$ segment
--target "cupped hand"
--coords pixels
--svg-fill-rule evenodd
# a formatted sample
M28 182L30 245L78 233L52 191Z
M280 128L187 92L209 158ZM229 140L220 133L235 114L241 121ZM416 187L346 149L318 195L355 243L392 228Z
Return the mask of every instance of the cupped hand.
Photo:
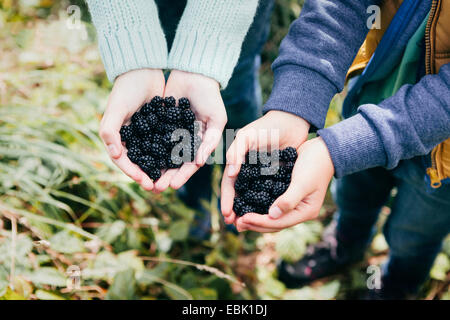
M100 124L100 136L113 162L126 174L142 186L146 190L152 190L154 186L153 181L135 164L131 162L127 156L125 147L122 143L119 131L122 125L127 124L134 113L146 102L150 101L153 96L162 96L164 92L165 80L163 71L154 69L140 69L127 72L116 78L114 85L109 97L106 109Z
M318 217L320 209L323 203L327 190L329 184L334 174L334 166L327 147L322 138L318 137L308 141L301 145L298 150L298 158L293 169L291 182L289 187L284 194L277 198L270 208L268 215L262 215L254 213L249 213L236 219L235 224L239 231L250 230L260 232L275 232Z
M251 150L265 150L282 149L290 146L297 149L307 138L310 126L308 122L301 118L293 114L281 111L270 111L262 117L239 130L234 141L227 151L227 164L222 178L221 193L221 209L226 223L230 224L234 223L236 219L236 215L233 210L233 203L235 194L234 185L237 176L240 170L241 165L245 160L246 153Z
M202 140L198 150L194 161L190 163L184 163L180 168L167 170L156 183L154 190L160 192L170 187L174 189L178 189L185 184L188 180L200 167L204 165L207 159L218 145L221 139L224 128L227 121L227 116L225 108L220 92L220 86L217 81L204 75L176 70L173 70L168 78L164 95L166 97L172 96L178 99L182 97L186 97L190 100L191 108L194 113L200 127L199 134Z

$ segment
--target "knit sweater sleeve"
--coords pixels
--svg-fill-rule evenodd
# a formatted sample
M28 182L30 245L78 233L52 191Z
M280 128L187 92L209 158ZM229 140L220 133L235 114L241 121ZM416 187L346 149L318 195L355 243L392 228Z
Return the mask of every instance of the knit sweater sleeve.
M188 0L185 10L179 23L174 41L168 58L168 68L203 74L216 80L220 83L222 88L226 87L239 57L242 43L255 15L259 0Z
M97 31L98 41L100 51L107 75L110 81L114 81L117 76L131 70L146 68L154 68L163 69L167 67L167 45L164 34L159 21L158 13L156 4L151 0L135 0L131 1L115 0L87 0L93 22Z

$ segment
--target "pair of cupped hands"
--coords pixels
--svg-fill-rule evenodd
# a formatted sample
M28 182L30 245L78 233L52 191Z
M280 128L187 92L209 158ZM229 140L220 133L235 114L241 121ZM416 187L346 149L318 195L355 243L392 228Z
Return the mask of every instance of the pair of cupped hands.
M172 70L166 82L162 69L140 69L127 72L116 78L100 126L100 135L112 160L122 171L148 191L159 193L169 188L178 189L183 186L194 173L205 164L207 159L220 142L227 119L225 107L221 97L219 82L203 75L176 70ZM251 230L259 232L274 232L317 217L325 196L328 185L334 173L334 168L327 148L321 137L307 140L310 124L298 116L280 111L270 111L262 117L239 130L226 155L226 165L222 180L221 193L221 209L226 223L235 225L239 231ZM176 98L186 97L190 100L192 110L200 123L200 135L203 139L193 163L185 163L181 168L166 170L156 182L152 181L139 167L128 159L124 145L122 144L119 131L122 125L129 123L132 115L145 103L150 101L155 96L172 96ZM233 211L234 183L248 150L270 150L273 145L280 149L291 146L297 149L299 156L293 169L291 183L286 192L277 199L271 207L268 215L250 213L238 218ZM267 132L277 130L279 140L267 139Z

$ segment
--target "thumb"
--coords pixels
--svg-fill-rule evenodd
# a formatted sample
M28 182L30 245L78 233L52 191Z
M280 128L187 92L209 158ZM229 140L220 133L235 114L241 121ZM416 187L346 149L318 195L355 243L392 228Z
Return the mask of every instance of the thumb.
M296 165L292 173L292 177L291 182L287 190L278 198L275 201L272 205L269 210L269 217L273 219L277 219L282 215L287 213L291 211L298 206L301 201L309 194L307 179L304 179L306 175L302 175L300 167ZM296 167L300 169L297 172Z
M120 129L125 119L119 114L112 115L108 113L105 113L100 126L100 130L99 134L104 143L109 154L112 158L117 159L121 156L123 149L121 142Z

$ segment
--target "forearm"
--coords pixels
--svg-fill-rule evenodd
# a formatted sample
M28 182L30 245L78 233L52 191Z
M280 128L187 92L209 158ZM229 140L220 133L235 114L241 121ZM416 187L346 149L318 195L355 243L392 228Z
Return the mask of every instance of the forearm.
M156 5L154 1L144 0L125 1L119 0L87 0L93 22L97 31L99 47L103 62L109 79L113 82L116 77L128 71L136 69L149 68L163 69L167 67L167 46L164 34L160 24Z
M359 108L356 115L324 130L319 130L318 133L326 143L332 157L337 177L342 176L376 166L384 166L388 168L393 168L397 166L399 161L421 155L428 154L436 145L450 137L450 63L442 67L439 74L426 76L417 85L405 85L392 97L377 105L364 105Z
M203 74L216 80L221 84L222 88L226 87L239 57L243 40L255 16L258 0L188 0L185 10L179 24L169 57L168 68Z
M282 42L279 56L273 64L274 82L272 93L265 106L264 111L279 110L295 114L305 119L315 128L323 128L329 104L334 95L343 90L346 74L356 54L369 30L366 25L368 6L380 2L376 0L363 0L341 1L324 0L320 1L307 0L298 19L292 23L288 34Z

